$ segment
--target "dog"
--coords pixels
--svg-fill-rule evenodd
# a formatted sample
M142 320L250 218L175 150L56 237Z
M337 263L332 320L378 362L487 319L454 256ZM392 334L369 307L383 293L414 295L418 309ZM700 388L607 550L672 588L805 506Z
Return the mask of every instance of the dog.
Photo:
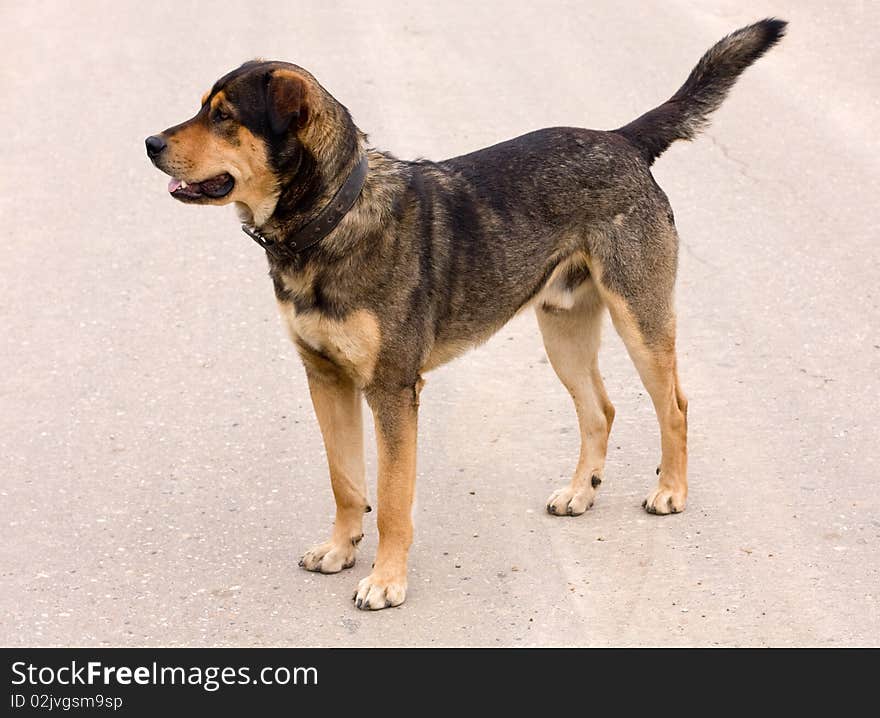
M673 212L649 168L673 141L693 139L743 71L783 37L787 22L772 17L735 31L710 48L670 100L612 132L563 127L540 130L446 161L405 161L367 146L366 136L354 124L349 112L303 68L283 62L249 61L219 79L204 96L193 118L146 139L146 150L155 167L172 177L168 189L174 199L193 204L236 204L245 232L265 249L280 313L302 360L325 447L337 513L330 538L305 553L299 564L310 572L335 573L353 566L369 506L364 471L361 404L364 397L373 413L378 447L378 547L372 572L359 582L354 598L357 608L373 611L405 602L416 466L417 415L424 374L486 340L524 307L534 306L550 363L573 399L580 428L580 455L572 480L549 497L546 508L554 516L578 516L592 507L603 478L608 439L615 414L597 365L601 320L607 309L654 404L663 446L657 484L642 504L650 514L682 512L687 498L687 401L677 378L673 298L678 244Z

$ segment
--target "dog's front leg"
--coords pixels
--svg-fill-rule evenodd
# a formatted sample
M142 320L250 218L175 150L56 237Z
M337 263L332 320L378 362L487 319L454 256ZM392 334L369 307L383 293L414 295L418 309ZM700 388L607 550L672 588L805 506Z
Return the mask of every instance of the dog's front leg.
M372 389L367 391L367 399L374 413L378 453L378 514L379 544L372 573L360 582L355 597L356 606L367 611L401 605L404 601L407 587L407 556L412 540L413 528L411 515L415 484L417 430L418 395L421 384L421 380L404 390Z
M301 558L300 565L308 570L326 573L335 573L354 565L358 543L362 537L363 514L371 509L367 504L363 454L362 393L350 379L340 373L309 371L308 376L311 397L324 440L332 487L336 503L336 515L333 532L330 540L311 549Z

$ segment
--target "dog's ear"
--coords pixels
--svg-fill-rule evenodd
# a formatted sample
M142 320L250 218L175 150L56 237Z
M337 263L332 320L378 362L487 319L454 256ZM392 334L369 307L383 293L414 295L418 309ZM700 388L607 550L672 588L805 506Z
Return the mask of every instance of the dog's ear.
M267 98L267 110L269 126L275 135L281 135L288 131L292 126L296 128L301 127L306 123L308 115L308 108L306 104L306 84L303 78L294 72L282 69L273 71L268 77Z

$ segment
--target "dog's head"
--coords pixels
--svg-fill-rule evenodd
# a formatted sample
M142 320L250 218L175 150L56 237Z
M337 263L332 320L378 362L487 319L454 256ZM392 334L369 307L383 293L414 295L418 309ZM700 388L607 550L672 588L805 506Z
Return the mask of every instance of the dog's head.
M195 116L146 139L147 154L156 167L172 177L167 188L173 197L183 202L220 205L236 201L259 224L272 215L287 176L294 174L321 130L313 127L331 104L337 105L308 72L294 65L278 62L251 61L225 75L202 97L200 109Z

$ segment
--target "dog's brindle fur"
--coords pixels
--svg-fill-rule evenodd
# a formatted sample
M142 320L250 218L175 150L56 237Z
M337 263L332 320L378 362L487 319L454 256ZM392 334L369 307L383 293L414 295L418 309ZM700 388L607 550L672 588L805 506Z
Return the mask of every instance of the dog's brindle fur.
M332 538L303 555L302 567L330 574L353 565L368 503L363 460L361 397L365 396L375 418L378 447L378 551L372 573L360 582L355 598L358 608L378 609L404 602L416 460L416 424L422 375L488 338L525 306L534 304L550 362L573 398L580 426L582 451L572 481L550 497L546 508L553 515L579 515L591 507L602 478L613 414L597 365L602 312L607 308L654 403L660 427L662 451L658 485L643 503L650 513L663 514L683 511L687 495L686 402L676 374L674 296L678 243L670 203L651 175L650 165L675 139L690 139L720 103L740 73L781 38L786 23L772 18L739 30L712 47L671 100L619 130L609 132L570 128L544 129L446 162L404 161L370 148L344 108L301 67L281 62L250 61L215 82L194 118L161 133L168 146L152 159L165 172L192 184L225 172L236 182L224 198L196 197L189 201L218 204L236 201L243 220L280 244L323 209L366 151L370 169L359 199L338 226L317 245L283 259L267 257L280 311L303 360L326 450L337 509Z

